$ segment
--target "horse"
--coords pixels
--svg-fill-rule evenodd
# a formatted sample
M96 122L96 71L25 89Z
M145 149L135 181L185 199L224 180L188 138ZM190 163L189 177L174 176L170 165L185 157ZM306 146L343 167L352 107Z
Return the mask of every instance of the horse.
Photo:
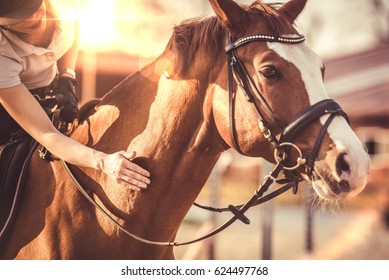
M175 27L164 51L152 62L126 78L82 114L69 136L84 144L108 153L124 149L138 152L134 162L150 171L152 184L146 189L139 192L119 186L100 171L74 166L69 167L87 194L111 216L114 223L89 203L77 189L59 161L43 161L36 152L31 161L24 196L10 238L0 254L2 259L174 259L173 246L160 246L135 239L123 232L117 225L137 236L154 241L174 241L178 228L201 190L221 154L231 148L251 157L261 157L271 162L280 162L302 178L311 181L319 197L329 200L348 199L363 191L369 168L369 158L361 142L351 128L344 113L336 102L329 99L323 81L324 66L321 60L306 44L294 26L295 20L306 4L306 0L290 0L280 7L256 1L249 5L241 5L231 0L209 0L215 16L186 20Z

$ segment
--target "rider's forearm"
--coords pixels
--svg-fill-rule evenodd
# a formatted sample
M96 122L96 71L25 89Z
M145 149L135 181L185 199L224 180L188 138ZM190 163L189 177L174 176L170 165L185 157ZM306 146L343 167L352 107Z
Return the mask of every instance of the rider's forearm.
M57 131L45 132L40 138L38 142L44 146L54 155L64 160L65 161L75 165L80 166L88 167L100 170L103 170L103 159L107 154L100 152L88 147L83 145L76 141L62 134Z
M21 127L25 130L37 141L55 155L70 163L82 166L98 169L102 169L102 160L105 154L94 150L81 144L57 131L43 110L35 99L22 84L12 88L0 90L0 101L8 112L17 122Z
M101 170L117 183L129 187L134 190L139 190L146 187L150 182L149 177L150 173L131 161L136 155L135 151L132 153L124 151L120 151L112 154L106 154L85 146L78 142L64 135L57 131L44 111L39 104L24 85L20 85L5 89L0 89L0 102L17 123L33 137L37 141L48 149L53 154L72 164L88 167Z

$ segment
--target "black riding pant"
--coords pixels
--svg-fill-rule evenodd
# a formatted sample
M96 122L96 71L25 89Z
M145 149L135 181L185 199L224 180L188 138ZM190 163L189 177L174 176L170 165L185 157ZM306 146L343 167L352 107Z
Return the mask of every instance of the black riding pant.
M10 138L11 134L19 130L21 128L20 127L12 118L6 111L2 105L0 103L0 146L8 142Z

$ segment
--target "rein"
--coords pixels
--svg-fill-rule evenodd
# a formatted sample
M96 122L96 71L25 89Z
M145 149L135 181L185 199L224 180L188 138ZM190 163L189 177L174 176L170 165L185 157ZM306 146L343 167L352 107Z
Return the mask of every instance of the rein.
M75 185L84 197L102 213L107 218L113 223L122 231L127 235L139 241L149 245L168 246L180 246L192 244L209 238L219 233L227 228L234 223L238 219L247 225L251 221L243 214L252 207L265 202L283 193L293 187L295 186L290 182L283 187L264 197L262 197L272 184L277 181L275 179L282 170L283 168L281 164L277 164L273 170L265 177L264 181L254 193L252 197L245 203L247 204L237 206L229 205L228 210L235 214L227 222L202 237L188 241L180 242L175 241L171 242L155 241L146 239L138 236L130 232L120 224L108 213L88 194L75 177L66 162L61 159L60 162ZM217 212L223 212L223 208L222 210Z
M64 168L82 195L123 232L129 236L141 242L152 245L165 246L178 246L187 245L204 240L221 232L238 220L246 224L250 223L249 219L244 215L250 208L265 202L279 195L292 188L296 194L298 185L301 180L300 175L295 171L302 166L306 166L307 175L312 176L314 162L326 131L335 116L340 115L349 120L337 102L331 99L321 101L311 106L294 118L291 123L286 126L277 118L249 76L247 71L237 55L236 49L241 46L254 41L269 42L278 42L286 44L300 44L306 39L301 34L294 37L279 37L263 34L256 34L249 36L243 37L234 42L229 35L226 48L228 69L229 116L230 122L230 133L234 147L239 153L243 154L238 144L235 127L235 102L234 80L241 87L249 102L253 105L258 116L258 125L261 132L274 148L274 155L276 162L274 169L265 177L263 182L245 204L235 206L230 204L227 208L215 208L193 203L199 207L210 211L219 212L230 211L233 215L229 220L209 233L199 238L184 242L171 241L165 242L149 240L138 236L128 231L108 213L88 194L75 177L66 162L60 160ZM323 126L309 158L304 157L299 147L291 142L295 136L304 128L314 121L327 114L331 115ZM278 140L272 132L257 104L254 102L255 98L259 100L261 107L282 132ZM299 154L295 166L288 166L285 162L291 149ZM274 182L284 185L268 195L264 196ZM282 171L285 178L277 180ZM254 95L250 89L254 90Z

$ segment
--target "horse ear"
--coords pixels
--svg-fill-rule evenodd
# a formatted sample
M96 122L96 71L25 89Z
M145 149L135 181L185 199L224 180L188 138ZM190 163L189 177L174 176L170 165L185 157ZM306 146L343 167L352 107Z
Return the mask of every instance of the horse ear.
M232 29L232 28L237 26L242 22L242 18L246 15L244 11L238 4L231 0L209 0L210 3L214 11L223 25L227 28Z
M286 17L292 24L304 8L307 1L308 0L291 0L287 2L282 6L277 10Z

